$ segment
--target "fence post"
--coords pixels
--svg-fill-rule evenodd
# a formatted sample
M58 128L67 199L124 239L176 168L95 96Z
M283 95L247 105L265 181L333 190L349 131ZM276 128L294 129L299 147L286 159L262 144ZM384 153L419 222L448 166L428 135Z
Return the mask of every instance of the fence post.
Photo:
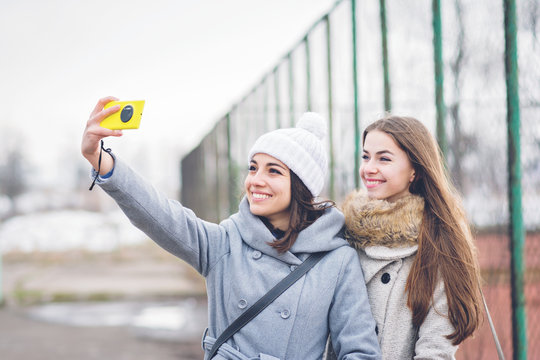
M510 220L509 229L511 257L512 314L513 359L527 359L526 313L525 308L524 279L525 266L523 258L524 248L524 228L522 214L522 206L520 139L520 117L518 75L517 48L516 0L504 0L505 48L505 63L506 85L507 113L508 175L509 173L508 189Z
M310 53L309 38L309 34L307 34L304 39L303 41L305 45L306 67L306 82L307 110L310 111L312 110L311 87L311 64Z
M265 77L262 82L261 84L263 87L263 110L264 132L266 132L270 130L269 125L268 127L269 115L269 92L268 77Z
M277 129L281 128L280 110L280 100L279 79L279 65L274 68L273 72L274 84L275 100L276 122L276 127Z
M289 52L287 56L288 63L288 67L289 93L289 113L290 121L289 119L290 125L289 123L290 127L294 127L295 123L294 112L294 76L292 58L292 54Z
M359 120L358 97L359 90L358 86L357 69L357 48L356 19L356 0L351 0L352 32L353 77L353 85L354 107L354 136L355 140L354 155L354 184L355 188L360 188L360 183L359 169L360 165L360 124Z
M231 123L230 112L226 114L226 123L227 145L228 171L228 189L229 211L229 215L235 213L237 209L236 199L235 182L236 179L232 156L231 145Z
M383 75L384 87L384 105L385 111L391 111L391 94L389 74L388 48L387 45L387 34L386 11L386 0L380 0L380 10L381 32L382 54Z
M219 126L219 122L214 128L213 133L215 149L214 157L215 155L215 162L214 166L216 170L219 170L220 163L219 134L218 130ZM219 223L222 219L221 220L220 198L221 194L220 189L220 177L216 176L215 200L216 218Z
M331 35L330 22L328 14L324 17L324 21L326 25L327 65L328 99L328 121L329 143L329 194L331 199L335 199L335 189L334 185L335 179L334 173L335 169L334 149L333 134L333 107L332 84L332 70L331 47Z
M432 18L433 30L434 62L435 74L436 117L436 129L437 139L442 152L445 157L447 152L447 145L445 127L445 108L443 91L444 79L444 74L442 54L442 44L441 15L440 0L433 0L432 4L433 20Z

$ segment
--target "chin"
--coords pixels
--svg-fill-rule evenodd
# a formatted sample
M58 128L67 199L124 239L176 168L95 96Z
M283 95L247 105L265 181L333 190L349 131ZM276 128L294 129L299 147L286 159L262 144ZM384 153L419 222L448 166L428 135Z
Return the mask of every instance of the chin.
M256 205L250 204L250 210L253 215L260 216L264 216L265 211L264 210L257 207Z
M389 197L378 195L377 192L372 192L368 191L368 197L373 200L385 200Z

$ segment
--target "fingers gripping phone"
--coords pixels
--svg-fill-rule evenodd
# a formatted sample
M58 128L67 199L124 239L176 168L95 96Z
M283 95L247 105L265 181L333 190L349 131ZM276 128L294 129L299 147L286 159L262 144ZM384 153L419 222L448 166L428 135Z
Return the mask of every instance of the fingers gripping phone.
M105 110L115 105L120 105L120 110L102 120L100 126L113 130L130 129L138 129L140 124L145 101L143 100L139 100L135 101L111 101L104 106Z

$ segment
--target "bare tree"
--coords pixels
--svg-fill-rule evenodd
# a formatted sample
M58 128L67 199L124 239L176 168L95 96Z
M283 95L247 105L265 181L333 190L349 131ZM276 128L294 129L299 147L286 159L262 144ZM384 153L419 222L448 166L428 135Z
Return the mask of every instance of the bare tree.
M452 136L448 143L449 149L452 156L450 163L450 170L455 186L462 192L466 192L464 171L462 166L464 157L476 146L475 138L463 132L461 114L461 90L463 87L463 69L465 68L467 59L467 49L465 28L464 21L465 13L461 0L455 0L454 5L456 13L457 27L458 34L456 44L456 50L450 63L450 67L453 77L454 97L453 102L448 106L452 127Z
M4 163L0 165L0 192L9 198L13 204L15 204L14 200L20 195L25 192L27 188L26 177L26 173L24 167L24 157L19 148L15 148L7 151Z

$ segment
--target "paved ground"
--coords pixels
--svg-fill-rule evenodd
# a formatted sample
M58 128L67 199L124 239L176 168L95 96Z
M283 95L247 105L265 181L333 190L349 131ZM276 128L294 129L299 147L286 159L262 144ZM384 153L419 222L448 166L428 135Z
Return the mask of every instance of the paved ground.
M103 359L202 359L203 355L200 345L200 334L206 325L204 287L203 279L191 269L152 243L103 254L76 252L48 254L6 254L3 258L3 292L6 304L0 311L0 360L50 360L75 359L80 360ZM135 308L153 301L181 302L186 298L197 299L198 317L189 320L195 324L187 324L189 331L179 330L178 336L172 336L170 331L162 337L159 331L143 331L139 328L122 323L118 326L101 326L98 320L94 326L71 326L65 317L74 317L83 314L65 313L63 318L55 322L38 320L35 315L36 311L54 304L62 304L69 308L100 301L104 304L130 304L122 308Z
M71 359L83 360L106 359L127 360L135 359L142 360L159 359L163 360L174 359L202 359L203 355L198 342L165 341L139 336L128 327L75 327L38 321L28 318L22 309L5 308L0 311L0 359L5 360L56 360Z

